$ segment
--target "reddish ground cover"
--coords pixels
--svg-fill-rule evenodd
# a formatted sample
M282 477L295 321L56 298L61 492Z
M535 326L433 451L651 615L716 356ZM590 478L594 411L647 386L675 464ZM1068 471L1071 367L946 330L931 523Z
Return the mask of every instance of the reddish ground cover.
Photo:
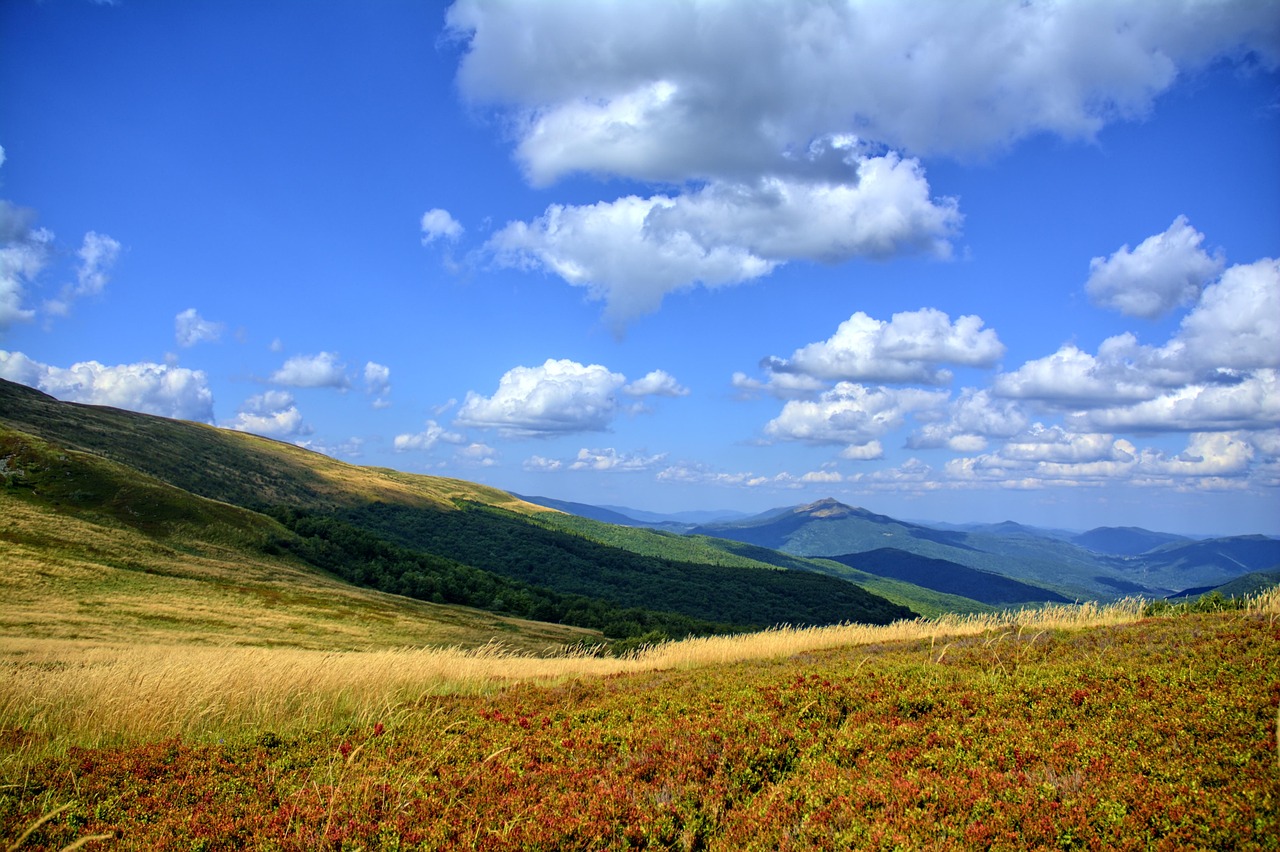
M26 837L21 849L58 849L88 835L112 834L83 848L127 849L894 849L1093 849L1280 848L1280 764L1275 747L1280 691L1280 621L1231 612L1150 619L1125 627L1030 635L982 636L932 648L929 643L853 649L782 661L586 681L555 688L516 687L489 698L426 699L369 729L283 739L267 731L240 742L206 745L163 742L116 750L79 750L0 780L0 833L13 838L57 806L70 805Z

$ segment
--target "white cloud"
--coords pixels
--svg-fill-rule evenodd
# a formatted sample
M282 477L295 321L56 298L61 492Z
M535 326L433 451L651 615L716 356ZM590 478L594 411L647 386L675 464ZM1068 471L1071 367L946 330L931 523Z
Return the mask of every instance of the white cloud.
M669 374L657 369L636 382L628 384L625 376L598 365L585 365L569 360L548 359L543 365L534 367L515 367L501 377L497 391L489 398L469 391L458 413L456 423L463 426L498 429L503 435L527 437L607 430L620 409L618 394L623 393L631 396L650 395L679 396L686 392Z
M533 455L525 460L522 466L525 471L534 472L553 472L559 470L564 466L562 461L537 455Z
M689 390L681 385L673 376L662 370L654 370L642 378L624 386L621 391L626 394L634 397L651 396L681 397L689 395Z
M1167 458L1162 454L1150 452L1144 454L1138 469L1140 474L1162 474L1174 477L1230 477L1241 476L1247 473L1254 455L1254 448L1245 435L1238 433L1217 432L1213 433L1195 433L1190 436L1187 449L1175 456Z
M772 476L760 475L750 472L716 472L704 464L683 462L668 467L658 472L655 477L660 482L751 488L773 487L793 490L803 487L807 482L785 471Z
M283 391L270 390L250 397L242 404L235 420L226 425L231 429L265 436L281 438L294 438L312 433L312 429L305 423L292 395Z
M886 257L901 253L950 254L950 239L961 220L953 200L932 201L919 163L889 155L859 160L848 182L807 182L768 176L751 183L715 182L681 196L630 197L584 206L552 205L534 222L511 222L486 243L500 264L548 270L574 286L586 287L591 297L605 302L605 315L618 324L657 310L665 295L699 284L714 288L760 278L785 262L799 259L832 263L859 257Z
M828 385L824 382L807 375L788 372L770 372L767 380L763 381L749 377L744 373L739 371L732 374L731 385L742 392L744 396L751 396L758 392L766 392L781 398L807 398L822 390ZM772 362L766 358L762 366L768 369Z
M1031 428L1006 443L998 453L1001 458L1012 461L1066 463L1075 464L1105 461L1132 462L1136 448L1130 443L1122 440L1118 441L1111 435L1098 433L1071 433L1059 426L1046 426L1041 423L1034 423Z
M889 322L877 320L860 311L839 325L835 334L825 342L812 343L799 349L788 359L770 358L763 364L773 375L796 373L819 379L903 383L946 384L951 380L951 373L937 365L950 364L978 367L992 367L1006 351L993 329L983 329L983 321L978 316L961 316L953 324L946 313L931 307L916 311L895 313Z
M947 447L958 452L973 452L985 449L987 438L1008 438L1023 430L1029 419L1016 402L994 399L990 391L965 388L957 399L949 403L946 420L925 424L907 440L910 448L928 448Z
M1190 369L1202 372L1221 369L1236 370L1280 367L1280 272L1280 261L1268 258L1250 264L1233 266L1225 271L1219 281L1206 288L1196 306L1183 320L1178 332L1162 354L1184 360Z
M399 434L394 439L394 448L397 452L430 450L438 443L460 444L465 443L465 439L462 435L449 431L433 420L427 420L425 429L421 432L414 434Z
M1270 258L1227 269L1218 281L1205 288L1198 302L1183 319L1177 332L1162 347L1143 345L1129 332L1104 340L1096 356L1067 345L1053 355L1028 362L1014 372L997 376L992 389L998 395L1037 401L1069 410L1067 424L1078 431L1201 431L1269 428L1280 421L1280 405L1276 398L1276 373L1280 362L1280 263Z
M1223 58L1275 67L1280 61L1280 28L1267 6L1247 0L1184 3L1171 15L1160 4L1004 3L771 2L749 5L704 0L659 4L459 0L446 12L450 34L465 50L457 78L464 98L499 108L516 142L515 155L532 185L546 186L576 172L681 188L681 194L634 196L582 206L551 205L537 220L510 223L486 243L497 262L550 272L605 302L605 316L617 326L658 309L665 294L695 286L718 287L758 279L789 260L835 262L915 252L946 256L962 221L954 199L933 199L917 158L935 155L983 156L1040 133L1089 140L1109 122L1142 117L1177 78Z
M735 284L768 274L777 264L755 256L742 246L702 246L687 234L651 233L646 226L649 213L656 207L674 202L663 195L647 199L630 196L615 201L583 206L552 205L532 223L511 222L486 243L500 264L550 271L572 285L586 287L591 298L606 302L605 315L618 325L657 310L666 294L700 283L708 287Z
M1185 451L1172 455L1156 449L1137 449L1132 443L1105 435L1080 435L1038 425L1036 430L994 454L952 460L946 465L945 478L958 486L989 485L1020 488L1053 486L1078 487L1124 484L1140 487L1186 487L1217 490L1227 487L1240 487L1257 473L1266 474L1254 462L1257 453L1247 434L1235 432L1191 433Z
M795 163L817 143L841 143L848 135L918 154L981 154L1044 131L1070 139L1090 139L1109 122L1142 117L1180 75L1197 70L1219 57L1236 58L1248 54L1268 68L1280 57L1280 28L1269 4L1253 2L1183 2L1172 14L1164 4L884 2L736 4L710 1L673 4L601 4L593 0L529 3L512 0L460 0L448 12L449 25L468 50L458 74L464 96L508 108L518 140L517 157L535 185L578 171L676 183L695 177L824 168L824 161Z
M108 282L110 272L118 258L121 248L120 244L109 236L91 231L84 236L81 248L77 252L80 262L77 269L77 281L62 288L58 299L47 301L43 307L48 314L60 316L68 313L72 301L79 298L101 294Z
M841 382L814 401L794 400L787 402L779 415L765 426L765 435L774 440L802 441L817 444L834 444L865 445L904 425L907 415L914 412L936 410L945 405L948 395L943 392L915 389L869 388L860 384Z
M36 212L27 208L18 207L0 198L0 333L18 322L28 322L34 318L36 311L25 306L27 290L49 262L54 236L48 229L32 227Z
M500 455L497 450L482 443L472 443L455 452L455 459L459 462L469 466L489 467L496 466L499 462Z
M190 347L203 342L215 342L219 340L225 328L224 324L206 320L199 316L195 308L188 308L175 316L175 339L180 347Z
M1179 216L1165 232L1148 238L1132 251L1125 245L1107 258L1095 257L1090 264L1090 275L1084 288L1095 303L1131 316L1156 318L1196 300L1204 286L1217 277L1224 267L1221 255L1211 257L1200 247L1205 237L1190 226L1185 216Z
M842 459L857 461L867 461L878 460L884 457L884 451L882 443L878 440L873 440L860 444L851 444L843 448L839 454Z
M387 398L391 391L390 380L390 367L370 361L364 366L364 379L366 392L374 396L373 408L387 408L391 403Z
M1189 385L1134 404L1093 409L1067 415L1066 423L1073 428L1084 430L1156 432L1161 431L1198 431L1252 429L1270 429L1280 422L1280 370L1262 369L1238 381L1211 385L1201 384Z
M639 453L618 453L615 448L593 449L582 448L569 466L570 470L580 471L584 470L618 472L637 472L651 469L664 461L667 457L665 453L649 456Z
M62 400L115 407L161 416L213 423L213 396L203 371L147 362L110 366L94 361L76 363L68 368L61 368L34 361L22 353L0 350L0 377L36 388Z
M451 241L456 241L464 231L463 226L455 220L447 210L434 208L424 213L421 219L422 243L427 245L441 238Z
M340 363L336 354L324 351L312 356L299 355L287 359L284 365L271 376L271 382L294 387L315 388L322 387L344 389L350 387L350 380L345 371L345 364Z

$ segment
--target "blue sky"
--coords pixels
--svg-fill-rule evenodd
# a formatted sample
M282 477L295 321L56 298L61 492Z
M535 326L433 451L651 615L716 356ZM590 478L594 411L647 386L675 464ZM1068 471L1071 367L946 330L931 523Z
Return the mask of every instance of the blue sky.
M485 482L526 494L660 511L712 508L758 510L830 497L900 517L960 522L1006 520L1071 529L1120 524L1194 533L1280 533L1280 15L1267 3L910 3L298 2L11 0L0 8L0 375L64 398L193 419L300 443L344 460Z

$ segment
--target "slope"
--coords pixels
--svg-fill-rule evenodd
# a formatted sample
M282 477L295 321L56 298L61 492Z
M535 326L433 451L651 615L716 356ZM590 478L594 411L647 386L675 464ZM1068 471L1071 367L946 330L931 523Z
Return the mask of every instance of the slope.
M801 557L781 551L724 538L611 525L577 515L546 513L533 518L537 524L575 534L601 543L646 555L679 555L683 560L717 565L764 569L772 568L820 573L854 583L870 592L923 616L930 617L946 612L972 613L989 611L990 607L976 600L865 572L832 560Z
M582 538L533 523L538 516L552 512L495 489L460 481L354 466L280 442L196 424L105 408L60 402L28 388L0 381L0 420L66 446L109 457L190 493L257 510L270 510L286 524L306 523L314 543L309 556L341 549L345 563L373 550L395 569L344 573L348 579L399 592L421 587L393 571L420 573L414 563L423 556L505 578L506 590L487 578L452 584L464 597L450 602L476 603L487 608L529 616L537 613L563 618L586 607L589 611L577 623L623 631L651 625L645 617L608 618L599 606L664 610L703 622L696 626L668 619L663 631L705 630L728 625L755 627L781 622L807 624L853 621L880 623L910 616L911 612L846 582L802 572L729 568L707 558L685 559L677 552L642 555L605 545L583 543ZM594 597L597 603L529 598L530 584L559 596ZM344 529L350 526L390 543L393 553ZM341 568L330 559L329 571Z
M882 548L873 551L829 557L834 561L865 571L949 594L967 597L991 605L1021 604L1047 601L1064 604L1070 600L1041 588L990 572L977 570L945 560L933 559L893 548Z
M1163 545L1188 541L1188 537L1165 533L1155 532L1137 527L1099 527L1076 536L1071 539L1073 543L1098 553L1120 556L1136 556Z
M531 653L592 637L589 631L504 617L469 608L437 605L354 587L278 551L278 544L293 539L287 530L263 515L192 495L100 457L54 446L33 436L0 426L0 547L4 554L0 586L6 604L0 611L0 635L8 648L52 640L103 643L186 642L338 649L432 645L479 646L497 638Z
M696 528L691 533L724 537L808 557L834 557L891 548L933 559L945 560L974 570L1009 576L1044 588L1044 600L1092 596L1111 591L1092 580L1099 564L1091 554L1062 542L1036 536L1014 537L975 535L959 531L939 530L901 521L828 499L736 523L707 525ZM1069 560L1078 551L1084 562L1082 571Z

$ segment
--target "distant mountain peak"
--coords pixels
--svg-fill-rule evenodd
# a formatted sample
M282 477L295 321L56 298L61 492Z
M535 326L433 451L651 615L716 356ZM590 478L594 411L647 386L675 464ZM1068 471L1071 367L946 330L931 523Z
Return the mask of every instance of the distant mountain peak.
M793 511L798 515L805 515L817 518L839 518L854 515L863 515L867 514L866 510L856 507L851 507L833 498L826 498L798 507Z

